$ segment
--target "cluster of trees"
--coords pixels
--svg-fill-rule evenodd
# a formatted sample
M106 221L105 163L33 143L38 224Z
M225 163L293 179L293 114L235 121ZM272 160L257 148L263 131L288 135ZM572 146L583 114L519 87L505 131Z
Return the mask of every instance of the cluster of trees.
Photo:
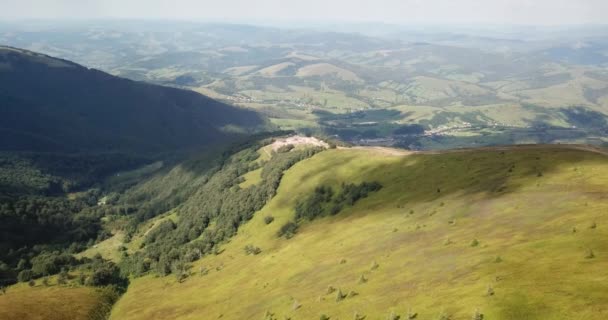
M110 155L70 155L31 153L1 153L0 158L0 284L7 284L59 273L62 268L71 268L78 263L71 255L83 250L89 246L108 237L109 233L102 228L101 218L110 214L122 211L126 214L128 210L124 208L97 206L103 191L96 188L67 197L66 192L75 188L79 190L101 180L111 172L120 168L125 169L140 163L141 159L126 156Z
M295 207L295 217L297 221L305 219L312 220L318 217L329 215L334 215L340 212L344 206L353 206L359 199L367 197L371 192L379 191L382 187L378 182L364 182L360 184L342 184L340 193L335 194L332 188L328 186L319 186L315 188L313 194L298 202Z
M84 197L72 200L58 197L27 196L16 198L4 198L0 204L0 260L17 271L22 271L19 267L20 261L31 260L34 269L39 265L34 263L38 257L45 259L45 251L52 251L59 250L65 252L75 253L85 247L87 243L93 243L96 239L101 240L102 229L100 220L104 213L91 206L87 201L95 202L95 197ZM58 272L58 269L44 271L38 268L34 273L51 274ZM7 282L15 281L15 274L4 276Z
M137 276L149 271L164 275L174 273L179 276L187 269L187 264L198 259L205 254L217 253L217 245L234 235L242 224L251 219L254 213L262 208L275 194L284 172L296 163L315 154L323 149L308 149L289 152L277 153L269 160L263 163L256 161L259 156L257 151L262 144L256 143L226 158L218 168L208 175L208 179L183 203L176 208L179 218L176 223L169 220L164 221L145 237L143 251L124 258L121 267L125 273ZM262 167L261 182L247 188L240 188L239 185L242 181L243 174ZM214 224L213 228L208 228L212 220Z
M57 275L57 283L62 285L67 283L72 280L81 285L100 287L111 286L121 292L125 291L128 285L128 279L122 275L117 265L110 261L104 259L98 254L91 259L87 258L77 259L69 252L57 251L44 251L28 260L23 258L18 263L17 267L11 270L6 264L0 264L0 272L18 272L17 279L20 282L28 282L35 285L35 279L44 278L43 283L48 285L48 276ZM72 274L75 272L79 272L77 277ZM13 282L6 282L3 284L9 284Z
M338 214L345 206L352 206L360 199L367 197L370 193L378 191L382 188L381 184L374 182L364 182L360 184L348 184L342 183L340 192L335 193L333 189L329 186L322 185L315 188L312 194L302 200L297 202L295 208L295 221L289 221L279 229L277 236L280 237L290 238L294 236L298 229L299 223L305 220L312 220L319 217Z
M58 184L58 179L48 174L43 173L38 168L34 167L30 161L12 154L4 153L0 155L0 195L23 194L27 194L31 193L38 194L42 194L49 190L54 186Z
M24 152L0 152L0 195L13 197L24 195L34 195L59 196L69 192L77 191L92 187L107 177L119 171L132 169L147 162L151 162L154 158L127 154L113 153L91 154L68 154Z
M240 225L247 221L274 196L284 171L296 163L315 154L321 149L312 149L277 153L269 161L258 161L258 149L269 142L267 134L253 137L218 153L197 157L154 175L145 176L145 180L123 192L102 184L101 189L92 189L66 197L65 181L80 181L72 186L83 186L89 178L98 179L112 171L109 166L97 167L97 162L49 155L29 158L15 157L0 163L16 176L10 179L4 179L0 170L0 188L30 176L32 183L21 193L0 192L0 286L20 281L29 281L55 274L66 274L66 270L84 269L88 285L118 285L126 275L139 275L152 271L162 275L175 274L181 279L188 275L188 264L206 254L217 252L217 245L236 233ZM100 257L91 261L75 259L73 255L110 236L101 223L102 218L127 219L130 223L122 224L128 241L142 222L173 209L178 212L179 219L175 222L168 220L161 223L145 236L141 250L130 255L125 251L120 265L108 264ZM240 188L244 173L262 168L262 182L247 188ZM58 194L48 195L49 183L60 176ZM66 177L70 162L79 168L72 178ZM50 159L43 171L35 163ZM124 168L135 163L127 161L120 164ZM24 170L11 170L10 167L22 166ZM214 227L208 227L213 220ZM88 166L90 170L81 170Z

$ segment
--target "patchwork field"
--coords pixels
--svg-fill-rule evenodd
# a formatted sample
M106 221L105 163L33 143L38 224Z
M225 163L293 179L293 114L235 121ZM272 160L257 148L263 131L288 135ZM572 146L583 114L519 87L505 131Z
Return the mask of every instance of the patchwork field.
M328 150L298 164L286 172L276 196L215 255L204 257L190 270L190 277L181 283L173 278L148 276L132 280L127 292L113 309L111 319L384 319L392 315L408 319L470 319L477 313L484 315L483 319L605 319L608 315L608 289L603 285L608 279L608 245L606 241L608 220L608 160L594 149L582 150L564 146L540 146L475 150L441 153L411 153L393 152L389 149L340 149ZM278 238L277 231L287 222L293 220L295 203L311 194L316 187L324 185L340 190L342 183L358 183L377 181L383 188L336 215L301 223L299 230L292 239ZM259 247L262 253L248 256L243 248L249 245ZM265 220L267 216L275 217L269 225Z

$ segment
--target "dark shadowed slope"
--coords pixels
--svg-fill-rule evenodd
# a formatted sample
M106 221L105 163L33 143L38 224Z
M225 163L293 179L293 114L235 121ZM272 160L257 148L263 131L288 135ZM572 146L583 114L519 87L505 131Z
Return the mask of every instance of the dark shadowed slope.
M123 151L156 152L203 146L226 140L236 133L250 132L264 125L265 121L257 113L221 103L194 92L148 84L119 78L97 70L87 68L71 62L24 50L0 46L0 150L57 151Z

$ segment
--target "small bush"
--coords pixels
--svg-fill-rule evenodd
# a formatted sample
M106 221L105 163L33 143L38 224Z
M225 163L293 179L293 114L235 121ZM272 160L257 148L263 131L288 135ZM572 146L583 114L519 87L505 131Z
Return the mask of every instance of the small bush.
M371 265L371 270L375 270L379 268L379 264L375 261L373 261Z
M321 320L329 320L330 318L330 317L324 314L321 314L319 318Z
M330 294L336 291L336 288L330 285L330 287L329 285L326 291L326 294Z
M30 281L33 277L34 275L32 271L30 270L24 270L18 273L18 281L22 282L26 282Z
M260 248L252 245L248 245L246 246L245 246L244 250L247 255L257 255L261 253L262 251Z
M355 311L353 318L353 320L363 320L367 317L364 315L362 315Z
M348 296L342 292L341 289L338 289L336 295L336 302L339 302L343 300Z
M292 144L288 144L283 146L282 146L277 149L277 153L285 153L289 152L295 148L296 147Z
M362 274L359 279L358 282L359 284L363 284L367 282L369 280L365 277L366 276Z
M471 247L477 247L479 245L479 241L477 239L473 239L470 244Z
M473 315L472 318L472 320L482 320L484 319L484 315L483 314L478 311L480 310L476 310Z
M492 286L490 284L487 288L486 293L487 296L494 296L495 294L495 292Z
M28 284L30 287L34 287L36 284L37 283L33 280L30 280L28 283Z
M598 223L594 222L588 227L591 229L596 229L597 228L597 224Z
M494 263L501 263L503 261L501 257L500 256L496 256L494 260Z
M277 234L278 237L286 237L284 238L289 239L291 238L296 234L298 229L298 225L296 223L289 221L291 222L288 222L280 228Z
M356 292L352 290L347 294L348 299L349 298L350 298L354 297L358 295L358 292Z
M274 221L274 217L270 216L265 216L264 219L265 224L267 225L273 222Z
M411 309L408 311L407 318L409 320L413 320L417 318L418 315L415 311L414 313Z
M391 312L388 317L387 319L390 320L399 320L402 318L398 315L394 313L396 312L392 311Z
M273 315L275 314L269 311L266 311L264 316L264 320L276 320L276 317Z
M294 311L300 308L301 306L301 304L296 300L294 300L292 307L292 308Z
M593 250L589 249L587 252L587 254L585 256L586 259L591 259L595 258L595 254L594 254Z

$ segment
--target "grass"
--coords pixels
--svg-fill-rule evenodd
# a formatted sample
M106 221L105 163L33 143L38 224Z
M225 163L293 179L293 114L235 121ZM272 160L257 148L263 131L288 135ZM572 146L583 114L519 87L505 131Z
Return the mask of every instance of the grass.
M106 240L99 243L76 255L77 258L85 257L92 258L99 253L103 257L112 261L118 263L122 257L121 253L119 249L123 245L124 241L124 233L118 232Z
M249 172L242 176L244 177L245 181L238 185L242 188L246 188L257 184L262 180L261 174L262 172L262 168L260 168Z
M29 288L27 284L19 284L9 288L6 293L0 296L0 319L9 319L48 320L87 320L92 319L91 315L100 305L100 301L99 296L94 289L85 287L78 287L74 288L54 286L45 287L40 284L33 288Z
M607 281L608 244L604 240L608 234L608 202L604 196L608 183L608 162L602 155L557 147L521 147L505 150L493 150L398 156L381 150L359 149L342 149L325 151L296 165L286 173L275 198L223 246L224 253L199 260L192 270L205 266L211 272L203 276L194 273L185 283L177 283L173 277L160 278L149 276L133 280L127 292L114 308L111 319L142 319L163 318L186 319L261 319L268 310L277 318L318 319L324 313L332 319L351 319L355 312L370 319L386 318L391 312L403 315L409 311L418 313L418 319L434 319L444 312L454 319L470 319L477 308L488 319L605 319L608 315L608 288L602 284ZM320 183L338 186L343 182L358 183L364 181L378 181L385 187L335 216L304 223L290 240L276 238L277 229L293 218L295 201L309 194ZM327 286L359 294L336 302L336 294L327 294ZM260 255L248 256L242 251L247 244L262 248ZM267 226L263 219L271 214L276 220ZM589 249L593 250L595 258L584 259ZM474 248L470 244L475 238L479 243ZM595 221L596 229L587 227ZM362 274L367 281L360 283Z
M140 249L145 239L146 235L159 225L164 221L169 220L176 222L178 218L176 211L170 211L149 221L147 221L144 225L140 226L138 231L133 237L129 243L125 245L130 253L131 253ZM102 255L104 258L109 259L116 254L120 254L117 246L114 252L113 250L109 256Z

